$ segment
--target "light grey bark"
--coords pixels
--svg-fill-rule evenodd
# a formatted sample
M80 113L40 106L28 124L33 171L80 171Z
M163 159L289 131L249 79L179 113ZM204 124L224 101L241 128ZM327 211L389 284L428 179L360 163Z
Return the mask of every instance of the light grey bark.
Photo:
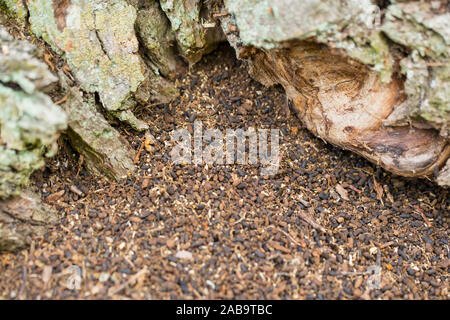
M181 55L191 64L198 62L204 54L208 53L215 49L218 43L225 40L224 36L216 20L213 19L212 14L214 7L220 1L182 0L160 0L161 7L171 22L171 26L177 40Z
M300 118L313 133L330 142L358 153L389 170L401 175L434 177L437 171L439 185L449 185L447 160L450 154L449 134L450 114L450 88L449 73L450 37L449 33L450 13L446 1L407 1L386 3L386 7L380 8L374 0L282 0L278 1L260 0L224 0L228 15L222 18L222 27L229 41L235 48L239 57L248 61L255 78L267 85L282 84L291 99Z
M68 96L64 106L69 116L69 128L67 132L70 142L74 149L83 156L88 169L95 174L102 174L110 178L117 180L127 177L128 174L134 172L135 168L132 160L133 156L131 149L126 141L106 120L97 110L95 99L92 96L85 98L80 90L61 72L59 74L61 80L62 86L66 91Z
M80 93L97 93L103 106L110 114L140 130L145 130L147 125L135 117L132 111L138 105L146 105L150 100L169 101L177 94L172 84L163 77L175 71L179 61L177 53L193 64L225 37L236 49L239 57L248 61L255 78L268 85L281 83L293 100L301 119L313 133L337 145L354 151L396 173L411 176L430 176L440 170L444 171L449 152L448 140L449 130L449 12L445 2L352 0L282 0L278 1L260 0L190 1L167 0L153 1L135 0L94 1L80 0L31 0L26 2L28 14L19 14L20 4L13 0L3 0L4 5L17 16L27 17L33 32L49 44L66 59L81 89ZM351 112L333 112L338 103L360 106ZM317 65L298 61L316 54L322 56ZM303 71L283 74L279 68L291 69L296 66ZM116 170L121 175L130 168L128 159L123 167ZM83 139L91 141L89 145L104 145L94 139ZM100 123L107 124L100 114L95 113ZM314 80L302 83L304 77L313 76ZM326 74L330 70L336 76L333 80ZM352 99L344 98L351 92L355 93ZM336 65L327 64L327 55ZM327 90L330 85L334 91L332 96ZM109 171L91 164L101 172ZM84 97L84 105L93 105ZM122 155L129 153L123 145ZM438 181L442 184L448 183L441 177ZM309 96L306 92L319 92ZM102 154L104 150L96 150L97 154ZM326 45L319 48L313 44ZM330 102L334 96L336 103Z
M45 156L54 154L56 150L56 142L60 132L66 128L67 122L67 117L64 111L51 100L43 91L50 85L55 83L57 79L49 70L46 64L37 58L38 52L36 47L27 41L16 41L0 25L0 176L0 199L5 199L11 196L18 195L21 187L27 184L30 176L33 171L43 166Z
M162 10L158 1L154 0L146 1L141 5L138 3L134 4L137 9L138 7L136 26L137 35L144 49L145 54L160 73L166 76L175 71L180 59L176 52L176 38L171 28L170 21Z
M83 0L60 1L44 0L31 0L27 2L30 17L29 20L33 33L50 44L55 51L64 56L82 90L89 93L98 93L103 106L108 112L119 119L128 123L137 130L145 130L149 127L142 121L136 118L132 112L137 103L135 95L139 93L141 85L148 84L149 78L154 79L153 70L150 70L138 52L139 46L134 27L137 15L136 9L124 0L114 0L110 1L98 0L91 1ZM164 89L159 94L169 100L175 96L176 92L168 82L163 87L159 86L154 89ZM159 84L165 81L161 78Z

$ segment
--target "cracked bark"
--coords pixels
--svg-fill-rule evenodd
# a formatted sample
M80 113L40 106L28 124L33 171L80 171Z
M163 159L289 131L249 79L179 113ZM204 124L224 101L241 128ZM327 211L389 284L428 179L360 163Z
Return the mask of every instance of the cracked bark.
M225 0L226 15L221 18L222 27L229 41L236 50L238 57L249 63L253 77L267 86L281 84L292 101L294 111L311 132L328 142L357 153L387 170L403 176L426 177L437 181L441 186L450 185L449 173L450 140L450 82L448 76L450 68L450 35L449 30L450 13L445 1L424 2L408 1L394 3L365 0L358 1L350 0L282 0L275 2L264 0Z
M102 107L105 112L141 131L148 129L147 124L135 117L132 111L136 106L145 107L155 101L169 102L178 95L175 85L165 78L175 72L184 59L191 65L225 39L235 48L238 58L248 62L254 78L266 85L282 84L294 111L310 131L324 140L357 153L389 171L400 175L435 179L439 185L450 185L450 114L449 99L450 13L445 1L305 0L226 0L217 2L196 0L183 1L149 0L0 0L0 11L16 18L20 25L47 43L65 59L75 79L74 84L60 73L60 85L69 94L64 106L69 118L67 134L76 150L85 156L88 170L118 180L134 170L131 149L97 109ZM0 198L5 199L18 194L32 172L43 165L42 148L51 148L65 121L62 116L41 126L47 134L34 138L26 135L28 131L10 125L21 122L3 107L0 111L1 140L0 151ZM20 70L4 70L5 63L0 64L0 102L24 115L37 106L43 110L55 107L41 89L57 79L30 56L22 57L23 61L34 61L34 71L27 74ZM26 202L40 206L31 200L23 200L23 196L0 204L0 247L14 249L25 247L29 235L45 226L13 212ZM22 130L21 139L12 139L7 130ZM29 141L45 141L33 150L25 148ZM0 59L9 59L8 55L0 53ZM35 124L46 123L37 117ZM24 152L28 157L26 163L23 159Z
M0 201L0 252L5 251L17 251L26 247L30 244L31 236L42 235L47 230L49 226L54 225L58 222L57 214L46 205L41 202L38 196L28 191L24 191L20 196L4 201Z

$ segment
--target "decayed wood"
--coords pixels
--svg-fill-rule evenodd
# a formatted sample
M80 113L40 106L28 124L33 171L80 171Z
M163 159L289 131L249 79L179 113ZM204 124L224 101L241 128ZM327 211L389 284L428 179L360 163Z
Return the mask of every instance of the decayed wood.
M376 73L364 65L345 56L325 45L304 41L285 43L285 48L268 50L251 49L240 54L251 62L253 76L266 85L281 84L293 102L295 110L308 129L321 138L343 148L351 150L386 169L399 175L421 177L429 176L444 165L450 154L450 146L447 140L437 134L436 130L407 126L385 127L382 122L393 112L394 107L402 103L406 98L402 90L402 81L395 78L388 84L383 84Z
M383 2L368 0L282 0L278 1L224 0L227 15L221 16L221 24L227 39L236 50L238 57L252 64L254 77L267 85L280 84L284 87L300 118L313 133L325 140L343 148L354 151L388 170L400 175L433 178L441 185L450 185L449 173L450 164L444 162L449 158L450 86L448 79L450 48L450 36L448 25L450 14L445 1L424 2L420 1Z

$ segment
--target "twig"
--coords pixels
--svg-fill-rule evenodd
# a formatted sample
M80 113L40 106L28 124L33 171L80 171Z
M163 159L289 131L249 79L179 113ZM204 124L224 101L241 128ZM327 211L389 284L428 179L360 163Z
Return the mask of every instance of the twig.
M416 205L415 206L411 206L415 209L415 211L419 213L423 219L427 227L429 228L431 227L431 223L430 222L426 217L421 209Z
M246 215L245 212L242 217L232 224L232 226L233 226L240 223L241 222L245 219Z
M444 63L438 62L429 62L431 63L426 63L426 66L432 66L430 67L440 66L444 66Z
M348 185L348 189L349 188L354 191L358 193L359 193L363 192L352 185Z
M134 159L133 163L136 164L139 162L140 154L141 154L144 147L144 139L143 141L142 139L141 144L137 153Z
M21 297L25 289L25 288L27 281L27 263L25 263L25 264L22 268L22 281L23 281L20 288L18 296L19 299L23 299ZM28 261L28 259L25 260Z
M160 105L164 104L166 103L159 102L155 102L157 103L153 103L146 106L146 108Z
M82 155L81 154L78 160L78 168L76 173L76 177L78 177L81 170L81 168L84 162L84 156Z
M308 141L304 142L304 144L308 146L313 148L316 152L320 152L319 151L316 146L312 143Z
M141 270L137 273L135 275L131 276L129 280L118 286L112 288L108 291L108 295L112 296L118 293L132 283L137 280L142 276L148 272L147 268L145 266L145 268Z
M380 246L380 249L382 249L391 245L395 243L394 241L390 241L386 243L385 243Z
M229 15L229 14L228 12L225 12L221 13L214 13L213 16L215 18L221 17Z
M64 97L54 103L57 105L58 105L66 101L67 101L69 94L66 94Z
M327 233L327 230L323 227L317 223L310 217L308 215L301 211L298 211L298 212L303 220L309 224L314 228L324 233Z
M285 235L293 242L297 245L301 247L303 247L300 243L293 238L290 234L279 228L276 228L277 230Z

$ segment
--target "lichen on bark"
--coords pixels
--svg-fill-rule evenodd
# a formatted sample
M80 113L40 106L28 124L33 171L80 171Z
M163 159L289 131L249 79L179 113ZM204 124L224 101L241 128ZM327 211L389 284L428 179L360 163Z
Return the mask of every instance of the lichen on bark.
M196 0L160 0L160 4L162 9L166 14L171 23L172 29L176 36L181 55L186 58L189 63L193 64L199 61L203 55L210 52L215 49L218 43L225 40L222 32L220 28L215 22L210 15L212 13L214 4L210 5L206 1Z
M24 2L24 0L0 0L0 14L3 12L15 18L18 23L22 26L26 25L26 21L28 14L28 12Z
M433 3L421 2L411 2L392 5L388 7L385 21L382 27L383 32L392 40L409 49L410 54L401 61L401 72L406 76L405 88L408 98L396 111L391 118L390 123L402 123L406 121L415 121L424 122L440 131L442 136L450 137L450 81L449 77L450 65L450 13L433 7Z
M107 111L121 120L127 122L137 130L144 130L148 128L146 124L134 116L132 109L136 104L134 97L140 86L149 76L151 72L138 52L139 45L134 28L136 17L136 9L123 0L114 0L110 1L98 0L91 1L83 0L60 1L42 0L30 0L28 4L30 19L31 29L37 36L41 37L52 46L54 50L63 55L80 85L83 90L90 93L98 93L101 101ZM57 7L64 3L66 7Z
M21 187L27 184L29 177L33 171L43 166L45 155L53 155L55 151L55 144L60 132L66 128L67 120L66 114L59 106L55 105L47 95L40 91L55 81L56 77L52 75L45 64L36 57L37 51L35 46L26 41L16 41L0 25L0 45L2 49L0 53L0 184L0 199L19 194Z
M280 48L283 42L294 40L305 40L313 37L317 42L324 43L336 48L344 50L350 57L369 65L378 72L382 81L389 82L392 74L393 59L389 52L387 42L377 26L381 18L381 14L377 6L370 0L282 0L278 1L260 0L225 0L225 6L232 15L239 30L239 38L243 46L253 46L266 49Z
M0 160L0 251L15 251L23 248L29 244L31 235L42 234L48 225L57 222L57 214L41 203L39 198L26 190L31 174L36 170L44 166L44 157L53 155L56 150L56 142L60 132L67 127L67 116L61 108L53 103L49 96L42 92L57 79L48 69L47 65L38 58L38 51L36 47L27 41L14 40L1 25L0 28Z
M38 196L26 190L17 197L0 202L0 252L5 251L13 252L24 248L29 245L32 236L43 235L49 226L58 223L58 216L50 207L42 203Z
M235 48L239 57L248 61L254 77L267 85L282 84L300 116L310 130L324 139L342 147L356 152L383 167L398 174L410 176L432 176L437 173L440 183L450 185L450 181L441 177L449 170L445 164L450 152L448 137L449 119L449 80L448 75L449 29L449 14L443 2L427 2L411 1L394 4L387 3L385 8L378 8L376 1L336 0L277 1L259 0L223 0L230 16L222 17L222 27L229 41Z
M139 9L137 15L136 26L137 34L145 50L145 53L161 74L166 76L170 73L175 71L178 60L179 59L176 53L176 39L171 27L170 22L160 6L158 1L154 0L145 1L145 4L141 7L136 4Z
M61 72L60 75L62 85L67 93L67 101L63 104L69 116L69 127L67 134L71 144L76 151L83 156L87 168L93 173L98 175L102 174L112 179L118 180L127 177L128 174L134 172L135 168L132 159L131 149L128 144L97 110L96 102L93 96L84 97L81 91Z

